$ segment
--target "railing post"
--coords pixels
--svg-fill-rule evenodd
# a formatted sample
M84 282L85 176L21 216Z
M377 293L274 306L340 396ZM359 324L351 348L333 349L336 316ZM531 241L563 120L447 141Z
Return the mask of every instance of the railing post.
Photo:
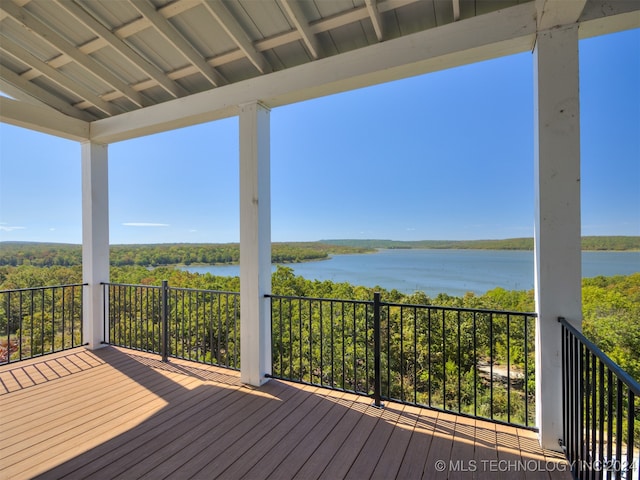
M167 280L162 280L161 299L161 311L162 333L162 344L161 349L162 359L163 363L168 361L168 318L169 314L168 307L168 289L169 289Z
M380 293L375 291L374 296L373 314L374 314L373 322L374 321L374 385L374 403L375 407L382 408L381 395L381 365L380 352L381 348L380 329Z

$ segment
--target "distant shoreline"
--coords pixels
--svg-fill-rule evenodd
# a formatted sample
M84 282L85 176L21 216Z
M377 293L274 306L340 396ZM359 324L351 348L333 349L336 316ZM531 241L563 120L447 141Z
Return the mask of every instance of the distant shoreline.
M530 237L517 237L519 238L495 239L457 240L401 240L379 239L324 239L316 241L300 241L272 242L272 246L329 247L347 247L372 250L379 249L474 249L483 250L487 249L496 250L534 250L534 239ZM640 236L582 236L582 251L640 251ZM213 247L239 247L239 242L217 243L219 242L201 243L176 242L172 243L124 244L110 244L111 248L130 248ZM81 244L48 242L22 241L5 241L0 241L3 247L57 247L66 248L81 247Z
M323 240L315 242L272 242L271 259L273 264L294 264L324 260L336 255L373 253L380 249L399 250L421 249L428 250L457 250L534 251L534 238L515 238L502 240L483 240L453 241L443 240L405 241L362 239ZM110 245L110 262L113 267L132 265L147 267L186 265L231 265L240 263L240 247L238 243L221 244L217 243L175 243L171 244L144 244ZM73 266L82 264L82 245L72 244L33 242L0 242L0 266L18 266L26 264L36 266ZM582 237L582 251L607 252L633 252L640 251L640 237L610 236L612 237Z
M534 239L530 237L520 237L522 238L467 240L429 240L407 241L371 239L330 239L320 240L319 243L330 245L364 248L407 249L417 248L422 249L449 249L506 250L534 250ZM581 242L583 251L640 251L640 236L583 236Z

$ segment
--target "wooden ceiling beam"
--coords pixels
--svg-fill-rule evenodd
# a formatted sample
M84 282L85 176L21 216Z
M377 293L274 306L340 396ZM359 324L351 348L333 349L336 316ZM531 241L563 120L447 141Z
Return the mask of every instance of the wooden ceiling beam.
M146 74L175 98L187 95L188 93L185 89L173 81L163 72L144 58L121 39L105 27L86 11L72 0L53 0L59 5L65 9L79 21L126 59L136 68Z
M89 89L65 76L57 70L14 43L7 38L3 38L0 47L7 54L12 56L21 62L29 66L31 70L19 76L26 80L30 80L39 76L44 75L51 80L69 92L78 97L85 99L89 106L93 106L102 111L108 115L115 115L126 111L113 104L106 101L101 98ZM38 75L33 74L38 71Z
M217 0L202 0L204 5L234 42L258 70L261 74L269 73L273 71L272 67L262 53L257 50L249 37L242 27L223 3Z
M295 1L289 0L279 0L287 16L294 25L307 49L314 60L320 58L320 46L314 33L312 32L299 4Z
M68 56L80 66L113 89L118 90L135 104L140 107L151 105L150 101L113 74L113 73L89 56L84 54L75 46L71 44L66 40L25 9L19 7L11 1L5 1L0 3L0 9L7 13L14 20L24 27L30 30L59 51Z
M378 8L376 0L365 0L365 4L368 14L368 15L371 20L377 38L379 42L383 41L384 35L383 36L382 20Z
M131 0L132 5L150 22L152 26L188 60L216 87L229 83L221 74L207 63L205 59L168 21L148 0Z

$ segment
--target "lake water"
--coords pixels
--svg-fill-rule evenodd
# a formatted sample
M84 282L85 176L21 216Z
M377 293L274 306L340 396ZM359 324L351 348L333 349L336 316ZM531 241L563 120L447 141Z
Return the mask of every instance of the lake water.
M534 288L534 257L532 251L478 250L390 249L384 249L371 254L337 255L327 260L287 265L293 269L295 274L309 279L328 280L372 287L379 286L389 290L396 289L404 293L423 291L430 296L445 293L456 296L461 296L468 292L480 294L499 286L509 290L528 290ZM583 277L626 275L640 271L640 252L589 252L582 253L582 269ZM222 266L189 266L182 269L192 272L209 273L219 276L239 276L239 265Z

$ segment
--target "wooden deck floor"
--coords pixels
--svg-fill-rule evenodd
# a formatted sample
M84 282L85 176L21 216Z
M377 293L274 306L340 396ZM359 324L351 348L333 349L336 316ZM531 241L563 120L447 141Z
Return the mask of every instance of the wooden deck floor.
M273 380L259 389L241 385L237 373L177 360L164 364L155 356L110 347L95 351L80 349L0 367L0 478L14 480L25 478L113 479L163 478L232 479L311 479L372 478L387 479L450 478L569 479L566 463L553 453L541 451L533 432L418 408L389 403L382 409L375 409L368 398Z

